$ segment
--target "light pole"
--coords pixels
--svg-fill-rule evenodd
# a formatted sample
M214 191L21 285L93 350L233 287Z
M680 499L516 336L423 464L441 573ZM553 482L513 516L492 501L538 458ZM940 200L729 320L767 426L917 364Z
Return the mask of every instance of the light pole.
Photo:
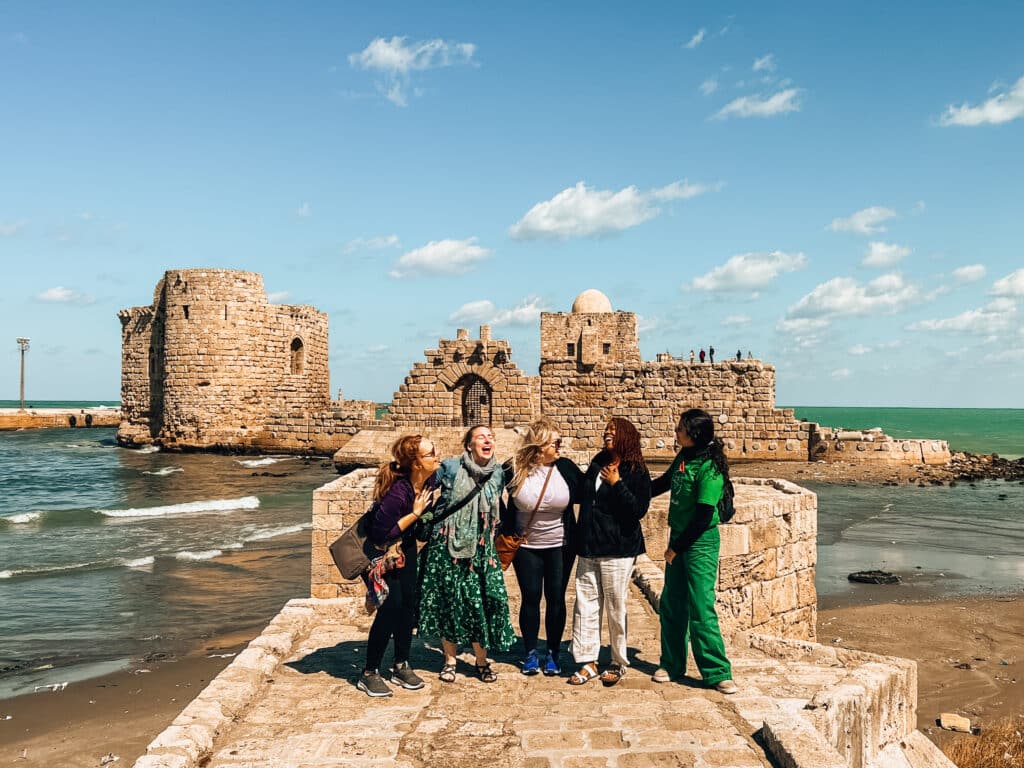
M25 377L25 353L29 348L30 339L26 338L17 338L18 347L21 353L21 365L20 388L20 412L25 412L25 397L24 393Z

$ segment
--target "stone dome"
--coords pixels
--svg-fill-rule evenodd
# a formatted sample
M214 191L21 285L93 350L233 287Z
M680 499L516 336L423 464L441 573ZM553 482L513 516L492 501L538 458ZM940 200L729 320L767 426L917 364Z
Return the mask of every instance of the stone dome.
M594 289L587 289L580 293L573 302L571 313L609 313L613 312L612 306L609 299L601 291Z

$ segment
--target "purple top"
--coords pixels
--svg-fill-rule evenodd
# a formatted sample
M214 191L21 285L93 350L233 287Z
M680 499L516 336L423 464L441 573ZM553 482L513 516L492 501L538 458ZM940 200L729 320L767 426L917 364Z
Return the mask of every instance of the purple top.
M375 545L383 545L403 537L407 534L411 535L413 526L403 532L398 525L399 520L412 512L416 494L408 478L400 477L383 496L379 503L368 532L368 537ZM425 484L426 489L437 486L436 476L431 476Z

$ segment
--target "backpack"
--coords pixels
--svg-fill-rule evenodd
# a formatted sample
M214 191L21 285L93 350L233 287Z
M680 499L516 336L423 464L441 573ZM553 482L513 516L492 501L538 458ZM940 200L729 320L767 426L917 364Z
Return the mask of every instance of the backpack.
M721 523L727 523L735 516L734 495L734 489L731 481L727 476L723 478L723 494L717 505L718 516Z

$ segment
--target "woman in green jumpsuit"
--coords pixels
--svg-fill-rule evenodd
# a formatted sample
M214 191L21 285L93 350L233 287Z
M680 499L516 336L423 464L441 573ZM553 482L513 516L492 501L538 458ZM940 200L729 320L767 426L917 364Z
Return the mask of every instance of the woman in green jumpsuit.
M722 441L714 436L714 420L704 410L692 409L681 414L676 430L676 440L680 450L668 471L652 483L652 496L670 490L669 520L670 538L665 554L665 580L659 610L661 625L661 665L652 678L656 682L666 682L683 677L686 671L688 639L704 684L726 694L736 693L738 689L732 679L731 666L727 658L715 608L715 589L720 547L718 505L729 472Z

